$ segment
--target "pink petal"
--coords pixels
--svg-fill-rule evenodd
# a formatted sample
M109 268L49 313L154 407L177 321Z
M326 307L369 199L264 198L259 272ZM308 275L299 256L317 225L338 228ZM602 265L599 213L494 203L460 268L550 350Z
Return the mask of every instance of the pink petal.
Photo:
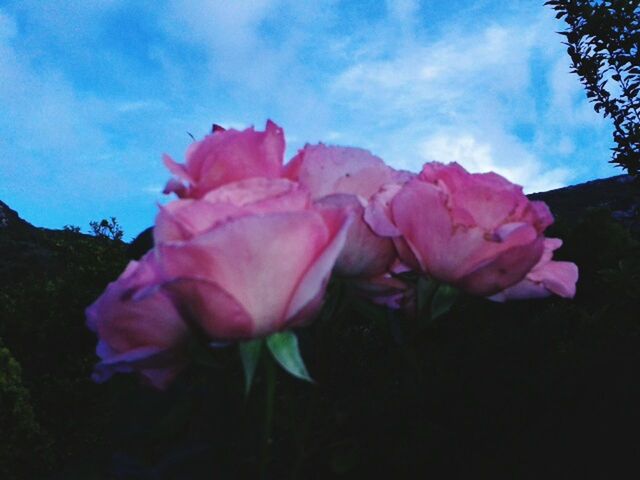
M468 292L476 295L485 296L494 294L520 281L535 264L542 253L543 245L542 238L534 238L534 242L526 242L526 236L522 243L513 242L511 247L501 252L484 265L465 276L460 280L459 285ZM534 230L528 227L529 230Z
M376 304L385 306L389 308L396 309L402 308L408 299L413 293L412 287L399 279L388 274L386 274L364 280L353 282L351 285L354 291Z
M193 278L179 278L163 284L163 288L172 294L174 300L180 307L183 313L197 325L210 339L246 339L250 338L258 333L251 318L244 308L238 303L236 299L215 283L203 279Z
M171 241L184 241L219 224L240 216L250 213L248 210L231 204L214 204L204 201L188 199L184 200L177 200L161 207L156 219L154 230L154 238L155 244Z
M454 225L451 213L447 206L448 196L436 186L419 180L408 181L392 201L391 210L394 221L424 271L442 281L460 285L473 293L489 291L496 292L507 282L515 283L521 279L538 260L542 252L542 242L536 246L538 235L535 229L526 223L516 223L504 225L492 234L478 226L470 227ZM411 259L399 252L402 260L411 265ZM519 261L518 265L508 265L508 261Z
M396 172L385 164L381 159L362 149L349 147L336 147L321 144L313 146L307 144L290 162L285 168L285 176L300 183L310 190L314 199L336 193L344 193L358 195L367 199L377 192L382 185L393 182L397 177Z
M86 311L88 327L99 335L97 353L102 361L95 367L94 380L103 382L115 373L136 371L146 378L157 388L164 388L186 364L185 348L190 336L190 331L168 296L157 288L158 275L153 253L145 255L139 262L131 262L120 277L109 285L103 294Z
M576 285L579 274L577 266L573 263L569 262L565 262L551 261L539 270L532 272L528 278L535 282L540 282L551 292L565 298L574 298L576 291Z
M289 299L286 317L294 317L317 296L319 291L323 291L336 261L345 244L348 230L353 219L353 215L337 210L326 210L320 212L328 230L327 241L323 247L318 250L315 258L298 282L297 287Z
M175 162L170 156L165 154L163 157L163 161L168 170L175 176L184 181L189 182L193 182L193 179L188 172L185 165Z
M343 209L352 213L354 219L348 231L345 245L336 262L334 270L338 275L371 277L386 272L396 257L395 249L392 241L388 238L381 237L375 234L363 219L364 209L361 203L355 195L343 194L334 194L322 198L315 204L322 209Z
M522 187L511 183L499 175L492 172L480 174L470 174L462 167L456 163L445 165L435 162L425 164L419 178L438 186L449 195L448 206L452 211L454 223L460 223L466 225L474 224L486 230L491 230L503 223L509 222L512 214L529 203L522 191ZM459 220L455 217L463 215Z
M283 178L273 179L258 177L229 183L209 192L203 199L211 203L229 203L243 207L247 207L249 211L256 213L262 212L291 211L307 209L311 203L309 192L296 183Z
M430 184L416 180L410 180L394 197L390 206L390 214L396 227L400 231L415 257L423 270L443 280L449 280L453 270L457 267L458 259L465 252L450 251L450 244L453 233L453 227L450 215L445 205L447 197L438 188ZM407 263L411 264L411 259L407 259L401 255L401 259Z
M257 177L278 178L281 174L285 144L283 130L272 122L268 121L264 132L257 132L252 128L242 131L228 130L209 135L203 140L194 144L187 154L187 170L192 178L191 192L194 197L199 198L203 196L208 192L224 184L248 178Z
M331 234L322 216L314 212L288 212L249 216L235 219L193 239L185 245L160 244L159 251L166 279L197 279L206 280L217 285L232 297L248 313L254 324L254 332L260 334L279 330L286 319L289 299L310 266L326 248Z
M103 383L117 373L129 373L136 372L140 374L147 383L160 390L165 390L186 365L185 357L177 357L171 352L154 347L143 347L120 354L114 354L105 351L104 342L101 341L98 346L98 355L105 359L95 366L92 378L96 383Z
M151 262L152 255L147 255L139 262L131 262L121 277L110 284L102 295L86 311L88 326L117 353L143 346L153 346L161 348L171 348L179 344L188 335L188 330L181 317L167 296L152 288L140 299L133 295L158 280Z
M503 301L512 299L539 298L554 294L566 298L574 298L576 291L576 285L578 278L578 269L576 265L570 262L560 262L552 260L553 252L562 245L562 240L554 238L544 238L544 251L539 261L526 276L522 281L494 295L491 299L497 301Z
M398 237L402 234L393 221L391 210L391 202L395 196L403 187L399 184L390 184L382 187L370 200L365 209L364 220L374 232L378 235L386 237Z
M553 223L554 219L550 211L548 206L544 202L540 201L531 201L530 204L531 213L526 218L531 218L531 222L536 226L537 230L541 233L549 226Z
M188 189L183 183L176 179L170 179L165 186L162 192L164 194L176 193L179 198L183 198L187 195Z

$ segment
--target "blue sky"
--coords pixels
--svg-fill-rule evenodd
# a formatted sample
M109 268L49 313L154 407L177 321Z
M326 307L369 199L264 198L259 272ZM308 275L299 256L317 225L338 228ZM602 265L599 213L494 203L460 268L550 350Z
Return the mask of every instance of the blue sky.
M165 151L181 162L192 132L197 138L207 133L212 122L239 129L253 124L261 130L269 117L285 129L288 159L308 141L365 147L396 167L417 171L427 160L458 161L472 171L496 171L533 192L622 173L609 164L612 126L592 110L577 77L569 73L569 59L557 31L565 27L540 0L399 0L395 1L279 0L159 0L155 1L95 0L0 0L0 198L35 225L58 229L70 223L86 229L89 221L115 215L129 239L153 222L158 202L167 201L160 192L169 175L160 159Z

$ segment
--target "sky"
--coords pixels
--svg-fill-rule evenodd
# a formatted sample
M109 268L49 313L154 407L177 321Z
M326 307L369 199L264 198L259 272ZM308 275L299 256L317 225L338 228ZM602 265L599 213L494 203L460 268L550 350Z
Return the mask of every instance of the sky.
M541 0L343 0L142 0L0 0L0 198L33 225L51 228L76 225L87 231L89 221L116 216L128 240L153 223L158 204L171 200L160 192L170 176L160 160L164 152L181 162L192 135L202 139L214 122L228 128L263 127L269 118L285 129L288 159L307 142L364 147L395 167L418 172L425 161L458 162L473 172L494 171L525 187L525 192L541 191L623 173L609 164L613 125L592 110L577 76L570 73L570 61L558 32L565 26Z

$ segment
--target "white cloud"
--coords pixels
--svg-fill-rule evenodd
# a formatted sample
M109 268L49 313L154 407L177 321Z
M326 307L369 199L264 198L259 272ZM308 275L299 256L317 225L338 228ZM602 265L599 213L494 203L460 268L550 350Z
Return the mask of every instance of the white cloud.
M393 52L390 59L373 59L355 64L338 76L333 86L333 93L358 108L367 107L373 104L389 115L405 112L413 114L427 106L446 116L455 116L473 109L487 98L523 93L529 86L529 61L530 50L535 43L535 31L523 30L519 27L492 25L481 31L462 36L456 34L430 44L419 44Z
M151 184L153 185L148 185L144 186L141 190L145 193L153 196L160 197L162 194L164 187L163 185L157 184Z
M584 92L577 78L569 74L568 58L557 31L559 26L548 9L540 8L497 19L492 23L478 22L478 26L462 31L453 20L445 36L427 41L419 33L410 43L388 40L386 48L359 59L339 74L330 88L331 97L350 106L355 120L364 124L364 131L382 131L382 138L373 139L369 146L399 168L418 170L425 159L456 161L474 171L493 170L522 185L528 193L567 185L585 170L557 168L563 161L570 165L577 147L573 139L586 127L602 132L603 124L584 98Z
M132 100L119 103L115 106L115 111L122 113L138 112L143 111L161 109L167 109L168 107L162 102L158 100Z
M344 139L344 135L342 132L336 131L328 131L326 135L326 139L329 141L337 141L343 139Z
M330 73L321 69L313 62L326 60L327 50L323 42L328 37L325 29L336 12L332 0L323 0L315 2L299 2L295 0L270 0L229 2L200 0L169 0L159 17L162 30L172 42L180 42L201 55L201 60L194 70L184 75L174 73L175 61L168 72L188 85L197 84L199 89L189 100L203 112L191 110L194 117L204 116L208 124L221 118L238 118L240 124L262 126L269 117L284 127L288 138L294 133L296 137L310 139L331 127L331 106L323 95L323 77ZM156 52L168 66L172 63L162 52Z
M91 96L80 97L60 71L39 68L31 63L31 57L24 52L16 49L10 41L0 41L0 104L2 104L4 121L0 119L0 126L12 132L14 144L31 151L35 150L44 153L60 152L75 153L85 147L99 148L104 147L105 140L93 120L104 112L104 103Z
M297 60L296 55L304 43L310 40L314 23L321 23L323 1L316 5L288 0L235 0L231 6L227 1L213 0L170 0L161 16L161 22L165 31L174 37L188 42L206 53L209 64L209 74L217 81L227 81L242 85L246 88L257 89L276 85L280 81L286 80ZM266 27L272 27L270 35L265 34Z
M549 121L563 127L590 126L602 125L603 121L602 116L596 113L587 100L585 91L576 74L570 73L570 58L566 55L557 59L550 69L549 74L550 94Z
M422 143L420 154L425 161L439 161L443 163L456 162L460 164L472 173L479 173L492 171L501 175L514 183L524 186L525 192L529 193L548 190L564 186L570 177L570 172L565 169L556 168L552 169L544 169L542 162L520 144L512 138L505 137L498 133L495 138L479 137L471 133L458 131L454 132L441 131L431 136Z

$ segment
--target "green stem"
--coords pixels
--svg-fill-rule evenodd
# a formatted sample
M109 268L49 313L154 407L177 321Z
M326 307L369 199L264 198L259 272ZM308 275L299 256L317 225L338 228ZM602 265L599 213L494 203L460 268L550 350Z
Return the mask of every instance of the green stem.
M318 405L320 396L319 392L315 389L310 393L311 397L308 401L303 423L301 427L295 430L297 450L296 458L291 471L291 480L298 480L307 455L306 446L306 442L310 427L311 420L314 415Z
M275 396L276 380L276 371L274 361L270 354L266 353L265 358L266 388L263 435L262 436L260 458L260 473L259 478L263 480L266 479L267 469L269 458L269 447L271 438Z

